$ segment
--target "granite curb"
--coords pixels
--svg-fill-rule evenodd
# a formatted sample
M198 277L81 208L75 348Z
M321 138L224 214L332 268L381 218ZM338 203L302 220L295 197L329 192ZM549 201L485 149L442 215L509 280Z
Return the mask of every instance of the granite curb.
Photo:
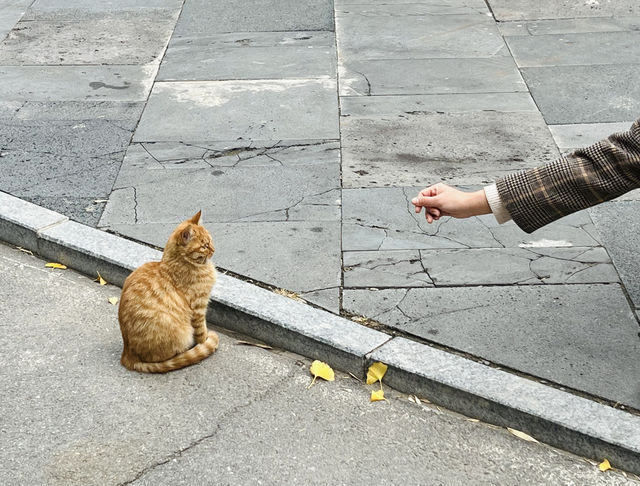
M542 442L596 460L608 459L614 467L640 475L640 417L507 372L489 367L460 356L400 337L394 337L229 276L221 274L211 295L208 318L210 324L247 335L274 346L327 362L336 368L363 379L367 365L375 361L382 361L390 366L383 382L395 389L422 397L450 409L487 422L524 431ZM90 276L97 276L97 271L110 283L121 286L129 272L146 261L160 259L161 252L126 239L71 221L65 216L0 192L0 240L31 251L46 259L64 264Z

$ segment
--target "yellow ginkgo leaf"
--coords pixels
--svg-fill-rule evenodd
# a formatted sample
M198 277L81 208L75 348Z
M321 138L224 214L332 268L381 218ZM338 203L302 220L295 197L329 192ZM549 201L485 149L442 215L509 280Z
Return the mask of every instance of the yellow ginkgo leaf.
M64 265L59 263L47 263L46 262L45 267L57 269L63 269L61 270L67 269L67 266Z
M370 400L371 402L380 401L386 400L384 396L384 394L383 389L379 389L381 390L371 392L371 396Z
M314 384L315 380L319 377L327 381L334 381L335 377L333 369L327 364L318 360L312 362L310 368L310 372L314 377L311 383L308 388L309 388Z
M111 297L107 300L113 305L116 305L118 301L118 298L116 297Z
M526 441L531 442L538 443L538 441L534 438L527 434L521 431L515 429L509 428L506 429L513 435L517 437Z
M94 280L99 282L99 284L103 286L107 284L107 281L103 279L103 278L98 271L97 274L98 278Z
M607 471L607 470L611 469L611 467L610 462L606 459L604 459L598 466L599 469L603 472Z
M380 362L374 362L369 368L367 372L367 376L366 383L371 385L377 381L381 382L383 377L388 369L387 365Z

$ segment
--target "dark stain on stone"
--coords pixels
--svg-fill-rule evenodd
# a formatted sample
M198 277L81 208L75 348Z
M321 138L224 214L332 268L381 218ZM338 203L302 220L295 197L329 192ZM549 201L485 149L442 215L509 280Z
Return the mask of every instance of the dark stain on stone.
M224 173L223 171L219 170L214 170L213 172L212 170L212 175L217 176L223 175Z
M431 335L435 335L439 334L439 330L435 329L431 329L426 332Z
M414 154L406 153L399 153L397 156L400 160L415 163L421 163L425 161L425 159Z
M95 90L102 88L121 90L123 89L127 89L130 87L130 83L125 81L124 86L117 86L109 85L105 83L101 82L91 82L90 81L89 86Z
M316 233L319 233L323 231L323 228L321 227L314 227L309 230Z
M359 171L355 171L353 172L361 176L369 174L368 173L368 172L364 170L357 170Z

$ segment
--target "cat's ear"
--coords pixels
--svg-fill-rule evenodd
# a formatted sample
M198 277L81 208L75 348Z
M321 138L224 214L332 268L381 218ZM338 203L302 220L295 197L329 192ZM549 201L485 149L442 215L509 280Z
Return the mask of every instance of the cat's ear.
M187 244L190 240L192 236L192 233L190 225L189 227L185 228L181 233L181 240L183 244Z
M201 210L197 212L189 221L190 222L196 225L200 225L201 223Z

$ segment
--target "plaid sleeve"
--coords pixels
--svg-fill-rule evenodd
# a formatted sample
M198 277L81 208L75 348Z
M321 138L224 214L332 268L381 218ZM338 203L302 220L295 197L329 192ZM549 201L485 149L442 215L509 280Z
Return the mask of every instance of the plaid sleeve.
M512 218L520 228L529 233L551 222L574 212L614 198L640 186L640 118L625 132L613 134L608 138L583 149L579 149L544 166L507 175L496 181L498 192L503 203Z

